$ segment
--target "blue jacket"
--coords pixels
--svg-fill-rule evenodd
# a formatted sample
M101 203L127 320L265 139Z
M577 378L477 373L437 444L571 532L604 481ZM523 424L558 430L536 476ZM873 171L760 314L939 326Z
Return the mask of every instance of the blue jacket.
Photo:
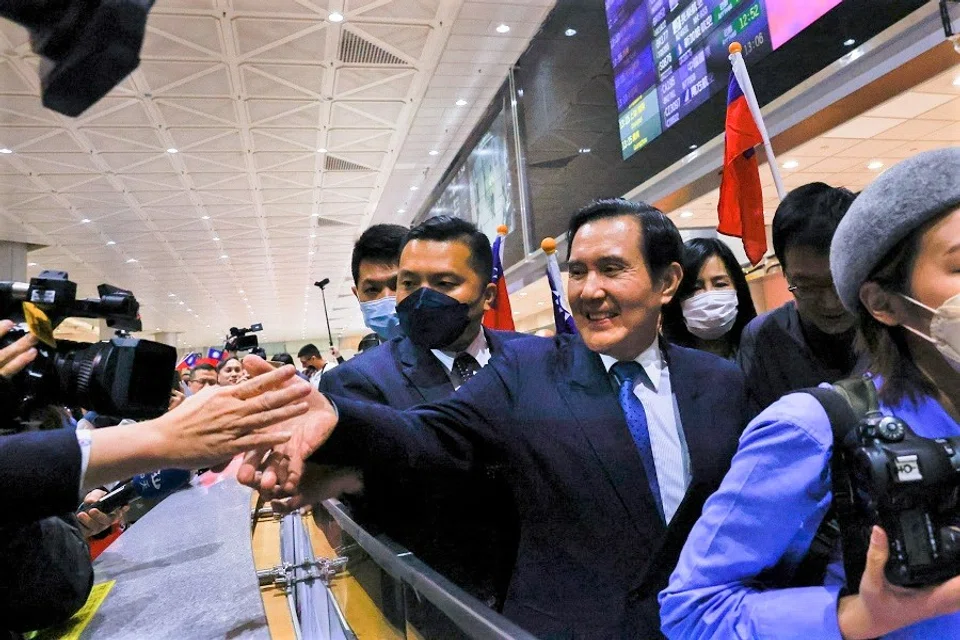
M370 466L364 473L364 494L361 499L347 499L358 520L373 533L383 532L408 549L429 565L483 601L502 603L516 551L517 523L510 495L501 475L488 465L478 473L468 474L433 469L426 471L406 470L402 473ZM344 397L375 402L397 409L406 409L426 402L443 400L455 392L445 369L433 353L404 337L391 340L327 372L321 379L319 387L322 392ZM506 343L519 339L534 339L521 333L484 329L492 358L501 353Z
M735 365L706 353L668 345L663 347L691 461L692 478L686 497L668 528L662 524L616 392L599 356L588 350L579 336L516 341L504 345L503 352L448 400L402 412L364 402L332 397L339 410L340 423L321 452L342 462L424 469L470 469L490 455L504 465L520 520L520 541L504 614L539 637L648 638L659 636L659 613L655 595L664 586L689 531L709 494L717 487L727 469L746 418L746 401L742 375Z
M47 430L0 436L0 494L3 498L5 507L0 514L0 525L13 521L24 523L36 521L44 517L74 511L79 503L81 454L75 431L66 429Z
M661 594L663 630L669 637L687 640L714 638L825 640L840 639L837 618L837 598L844 581L839 553L828 570L824 587L784 588L806 554L831 501L829 464L834 442L830 422L821 405L810 394L791 394L774 403L751 423L743 435L730 471L717 492L707 501L702 516L691 533L667 589ZM909 401L893 407L881 406L884 413L898 415L921 437L960 436L960 427L934 399L926 398L919 406ZM931 619L885 637L900 639L960 639L960 614Z

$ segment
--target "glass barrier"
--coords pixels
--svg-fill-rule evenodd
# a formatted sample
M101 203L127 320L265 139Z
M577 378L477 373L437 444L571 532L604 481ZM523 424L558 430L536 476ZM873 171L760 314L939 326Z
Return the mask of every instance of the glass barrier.
M384 537L374 537L357 524L339 501L327 501L313 515L318 530L312 535L306 534L300 518L286 518L283 533L284 562L304 572L300 580L294 575L293 603L304 637L308 636L307 629L314 629L310 637L341 638L416 639L433 640L495 638L526 640L535 638L433 570L409 552ZM312 547L304 542L306 536L313 540Z

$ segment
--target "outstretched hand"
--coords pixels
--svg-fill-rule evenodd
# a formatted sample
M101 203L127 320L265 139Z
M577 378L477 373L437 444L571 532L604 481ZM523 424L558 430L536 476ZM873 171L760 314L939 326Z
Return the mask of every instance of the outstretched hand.
M337 422L336 412L328 400L307 382L299 378L292 378L284 383L285 388L309 389L305 398L308 409L305 413L277 423L273 428L290 434L290 439L283 444L270 448L262 447L248 451L236 476L240 482L257 490L267 498L278 498L295 495L304 470L304 463L330 435ZM255 382L259 376L268 375L274 370L273 366L255 355L248 355L243 361L244 368Z

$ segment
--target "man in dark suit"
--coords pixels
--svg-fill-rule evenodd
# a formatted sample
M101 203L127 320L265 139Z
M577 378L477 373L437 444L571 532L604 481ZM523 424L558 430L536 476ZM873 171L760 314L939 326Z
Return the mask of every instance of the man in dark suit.
M472 469L482 456L492 456L504 464L520 519L520 543L503 614L540 637L659 638L658 592L663 588L706 498L716 489L728 467L747 417L743 377L735 365L709 354L664 344L657 338L661 307L673 297L680 281L682 241L674 224L656 208L620 200L598 201L575 214L570 223L569 300L580 335L546 340L513 341L452 398L405 411L335 396L310 396L311 410L305 418L289 421L282 427L295 432L289 444L267 461L261 476L255 476L259 452L252 452L237 477L265 492L294 490L303 460L312 455L368 467ZM252 360L254 374L263 370Z
M383 236L395 237L394 230L373 228L360 237L354 250L355 293L364 309L365 321L384 331L387 297L396 294L396 303L403 308L406 297L424 287L462 304L447 307L465 324L451 341L429 342L416 321L407 335L397 335L376 349L328 372L320 381L321 393L375 402L399 409L448 398L464 380L463 362L473 358L471 376L491 357L501 352L505 343L524 336L518 333L484 329L480 324L497 291L491 283L492 255L489 239L471 223L444 215L431 218L395 240L392 275L386 254L372 249L384 249ZM516 548L516 520L509 492L494 468L480 466L475 474L436 470L381 473L376 467L366 470L364 499L350 501L362 525L375 532L384 532L442 574L488 604L502 603ZM398 282L406 283L397 294ZM445 321L439 316L431 325Z

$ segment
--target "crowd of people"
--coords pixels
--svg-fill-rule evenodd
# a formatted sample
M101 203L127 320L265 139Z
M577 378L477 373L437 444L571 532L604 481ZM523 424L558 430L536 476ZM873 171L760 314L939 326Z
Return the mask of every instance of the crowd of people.
M27 433L0 438L0 487L21 486L25 454L44 461L39 499L21 499L0 520L4 528L30 537L52 522L89 538L123 514L74 513L78 501L94 502L116 480L157 468L201 469L245 452L238 479L260 491L282 513L338 496L370 532L389 536L480 600L539 637L630 638L960 638L960 578L920 589L897 588L883 574L889 551L887 531L874 527L859 581L846 580L839 545L811 579L809 551L831 508L833 433L827 413L806 389L868 374L878 389L882 408L928 439L960 435L960 147L919 154L886 171L860 194L818 182L797 188L782 201L772 221L773 248L794 300L758 316L743 269L725 243L703 237L684 242L671 219L651 205L618 199L597 200L572 215L568 230L568 300L578 331L547 338L485 328L481 320L496 298L490 240L473 225L457 217L435 216L412 228L372 225L356 242L352 258L353 290L370 333L362 352L348 361L308 344L293 356L226 356L218 365L198 364L175 383L168 414L133 428L87 414L82 422L102 428ZM0 385L30 362L34 343L28 337L0 351ZM37 554L0 572L37 569ZM0 609L20 602L6 583ZM23 615L11 629L26 631L38 618ZM45 572L64 571L62 558Z

